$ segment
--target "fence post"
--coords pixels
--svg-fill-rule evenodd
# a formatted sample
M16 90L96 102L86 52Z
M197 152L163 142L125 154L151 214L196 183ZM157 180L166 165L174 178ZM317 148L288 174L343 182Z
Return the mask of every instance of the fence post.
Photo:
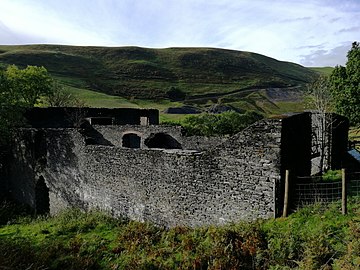
M286 170L285 175L285 185L284 200L283 215L281 216L286 217L287 217L288 213L288 207L289 195L288 197L289 193L289 170Z
M342 214L345 215L347 214L347 198L346 181L346 172L344 168L342 170Z

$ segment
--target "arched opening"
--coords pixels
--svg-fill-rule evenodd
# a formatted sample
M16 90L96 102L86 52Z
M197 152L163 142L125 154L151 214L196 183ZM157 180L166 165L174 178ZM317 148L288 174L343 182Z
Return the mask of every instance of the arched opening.
M172 149L182 149L182 147L180 143L175 139L171 136L165 133L158 133L154 134L151 134L144 142L147 147L152 148Z
M49 213L50 209L49 192L49 190L42 176L41 175L37 182L35 188L35 210L37 215L43 215Z
M124 134L122 138L122 145L123 147L132 148L140 148L141 144L141 137L134 133L126 133L128 134Z

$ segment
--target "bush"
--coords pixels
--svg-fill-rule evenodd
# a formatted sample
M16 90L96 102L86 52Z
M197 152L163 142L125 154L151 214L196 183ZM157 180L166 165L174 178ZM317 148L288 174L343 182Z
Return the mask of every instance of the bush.
M338 181L342 179L342 174L341 170L329 170L322 175L322 180L325 181Z
M194 135L203 136L229 135L233 135L239 132L253 123L263 118L263 116L255 112L246 112L245 114L241 114L233 111L227 111L220 114L210 114L208 113L197 116L189 116L183 120L182 125L184 127L186 136Z

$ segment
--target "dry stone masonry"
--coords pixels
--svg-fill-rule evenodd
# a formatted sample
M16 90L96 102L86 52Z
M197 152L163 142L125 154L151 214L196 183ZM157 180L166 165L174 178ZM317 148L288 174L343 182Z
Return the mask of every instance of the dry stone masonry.
M85 210L92 209L100 209L108 212L115 216L126 216L133 220L153 222L158 225L170 227L179 225L196 226L211 224L221 224L245 220L274 217L280 214L282 207L282 193L284 173L285 169L290 169L300 174L311 173L312 160L311 151L313 147L311 114L305 113L283 118L262 120L233 136L228 138L182 137L181 127L158 126L158 112L154 110L137 110L115 109L102 114L100 109L87 109L82 116L82 121L73 122L59 127L59 123L52 123L50 114L54 113L65 123L65 114L71 114L75 109L68 108L63 110L51 111L42 114L41 121L29 111L30 126L19 130L15 139L6 182L0 186L6 186L12 197L31 206L39 213L49 212L55 214L66 207L78 207ZM336 127L337 139L342 140L346 139L347 130L347 121ZM347 150L339 147L335 150L341 152ZM332 147L326 149L331 157Z

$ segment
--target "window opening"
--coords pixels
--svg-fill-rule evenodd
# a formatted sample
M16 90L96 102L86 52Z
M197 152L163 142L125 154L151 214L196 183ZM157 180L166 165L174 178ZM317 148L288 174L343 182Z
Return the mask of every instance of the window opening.
M140 148L141 144L141 137L134 133L128 133L124 135L123 136L122 141L122 145L123 147L132 148Z

